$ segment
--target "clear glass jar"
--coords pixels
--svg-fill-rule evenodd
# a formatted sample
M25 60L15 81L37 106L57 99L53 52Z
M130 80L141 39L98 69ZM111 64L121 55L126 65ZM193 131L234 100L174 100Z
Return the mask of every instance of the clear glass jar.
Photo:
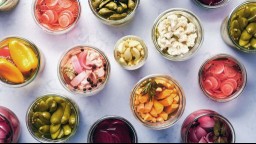
M223 0L219 2L214 5L208 5L201 2L199 1L201 0L195 0L193 1L197 3L195 4L199 4L198 5L203 7L206 8L214 9L215 8L219 8L227 5L230 0Z
M131 94L130 102L130 106L134 116L139 121L145 126L152 129L157 130L161 130L166 129L176 124L183 114L186 105L186 101L184 92L182 88L178 83L176 80L175 80L170 76L168 75L156 74L154 75L150 75L140 80L134 87ZM179 105L176 111L173 112L168 115L168 119L165 121L160 122L158 121L154 123L152 122L146 121L141 117L139 113L136 109L136 105L135 104L137 92L141 87L142 86L150 80L164 81L172 87L176 89L176 93L179 97L179 101L178 103Z
M47 27L40 23L36 15L36 8L37 2L40 0L33 0L32 5L32 14L34 19L36 23L41 29L49 34L58 35L67 33L73 29L77 24L80 18L82 11L81 13L82 9L81 11L81 5L79 0L75 0L78 5L78 11L76 19L72 22L73 23L66 28L63 28L55 30L47 28Z
M251 4L256 4L256 1L254 0L248 0L244 2L238 6L234 8L234 9L227 18L225 18L221 26L221 33L222 37L226 44L227 44L232 47L237 48L235 49L239 50L243 52L250 53L256 53L256 49L252 49L246 48L242 46L239 45L239 42L234 39L231 34L231 24L233 19L232 18L232 17L235 18L236 14L240 9L245 7Z
M70 92L75 95L84 96L91 96L95 95L104 89L108 81L110 74L111 68L110 63L107 57L104 53L104 52L99 49L92 46L77 46L70 49L63 54L60 59L58 67L58 76L59 80L64 88ZM104 67L105 72L104 79L100 82L101 84L96 87L87 88L86 90L78 90L74 88L73 87L71 84L67 84L67 83L65 80L65 78L63 72L64 64L69 60L67 59L71 59L71 57L74 53L78 55L78 54L83 52L87 50L93 51L95 52L99 54L99 55L104 61L105 62ZM83 71L87 71L85 68ZM80 61L79 63L81 64Z
M114 53L115 60L125 69L129 70L133 70L138 69L144 65L148 57L148 50L146 45L142 39L136 36L130 35L124 37L119 40L118 41L115 46ZM141 52L142 54L142 50L144 54L144 58L141 59L139 63L131 66L125 65L124 64L120 62L119 58L121 58L118 55L118 48L121 43L127 40L134 40L139 42L143 48L142 48ZM139 55L143 56L141 54Z
M206 60L202 65L199 71L198 77L199 81L199 84L202 90L207 97L217 102L228 102L237 98L242 93L245 88L247 81L247 73L245 68L243 64L238 61L238 60L231 56L226 54L219 54L217 55L212 57ZM202 78L203 72L205 67L206 67L208 66L206 65L215 60L222 60L220 59L225 59L233 61L237 66L238 64L240 71L241 69L241 78L242 83L240 87L238 87L238 90L229 96L224 98L220 98L213 96L205 89L203 85Z
M3 0L1 1L0 2L0 11L7 12L5 11L9 11L15 8L19 2L19 0Z
M43 71L44 67L44 56L43 54L38 48L35 44L28 40L20 37L16 37L17 36L13 37L8 37L0 41L0 47L2 48L6 46L8 46L9 42L12 41L16 40L20 42L21 42L27 46L29 46L35 53L38 59L38 67L29 78L25 79L25 82L20 84L9 83L3 79L0 79L0 84L2 84L6 86L14 88L18 88L23 87L31 83L37 79L39 74Z
M229 137L227 140L229 141L225 143L235 143L235 138L236 140L234 129L230 122L224 117L216 112L211 110L199 110L192 113L187 117L183 123L181 130L181 134L182 142L185 143L190 143L191 141L191 139L196 139L198 140L202 138L194 138L199 136L196 135L191 137L190 132L193 133L192 129L199 127L200 125L201 132L203 137L203 143L213 143L211 142L207 141L213 138L209 138L215 135L212 131L214 131L211 129L217 129L216 131L218 130L217 122L218 121L222 123L226 126L226 133L228 133ZM207 134L205 137L202 133Z
M0 143L17 143L19 139L20 135L21 128L20 127L20 123L18 118L12 111L5 107L1 106L0 107ZM6 133L3 133L4 132Z
M132 143L138 143L138 137L135 129L131 123L127 120L121 117L117 116L106 116L102 118L95 122L91 127L89 131L88 136L87 142L90 143L94 143L94 134L96 129L98 125L105 121L110 120L119 120L125 123L129 127L132 140ZM108 126L110 126L109 124Z
M29 131L33 138L40 142L45 143L62 143L68 141L71 137L75 135L76 132L79 125L79 111L78 107L75 102L68 98L62 95L54 94L47 94L36 99L27 110L26 119L26 124ZM60 125L58 134L58 139L56 136L56 139L52 139L51 134L50 132L52 128L51 127L55 125L53 124L52 123L52 117L58 110L58 108L53 111L51 111L52 106L55 105L57 107L61 107L63 103L69 104L71 109L70 110L71 115L69 117L68 124L63 125L62 122ZM44 126L47 126L43 123L46 123L43 118L45 118L43 114L37 117L34 115L39 112L36 110L39 109L43 111L40 112L49 112L51 117L48 121L51 126L50 126L46 133L50 134L49 137L45 137L48 135L44 135L39 132L41 130L37 130ZM62 131L66 130L63 128L67 125L71 126L71 131L69 135L61 138L59 138L59 136L62 132L60 131L64 130ZM40 104L43 100L48 107L46 110L42 110L44 104ZM35 121L34 118L40 119L39 120L43 122L41 124ZM54 103L53 101L52 103L47 101L49 98L53 98ZM61 109L65 116L66 110L66 109ZM71 116L73 119L73 123L70 122ZM57 118L62 120L64 116L60 117ZM39 128L38 128L34 125L38 125L41 127ZM48 103L49 104L51 104L51 108L49 108Z
M203 42L204 33L203 32L203 28L199 19L196 15L189 11L185 9L176 8L174 9L170 9L166 11L159 15L157 19L155 21L152 30L152 34L151 34L153 42L156 48L161 55L165 58L172 61L184 61L190 59L198 50L201 46ZM158 34L159 36L158 28L157 28L160 22L167 18L170 14L173 14L185 16L188 20L194 24L195 24L197 30L196 32L197 36L195 44L196 45L185 54L176 56L172 56L162 51L158 43Z
M133 11L128 14L125 18L118 20L109 20L105 18L104 18L97 13L93 7L92 2L92 0L88 0L89 5L91 9L91 10L96 17L103 23L107 25L114 26L119 26L124 25L131 21L133 18L135 14L138 7L139 7L140 1L141 0L136 0L136 5Z

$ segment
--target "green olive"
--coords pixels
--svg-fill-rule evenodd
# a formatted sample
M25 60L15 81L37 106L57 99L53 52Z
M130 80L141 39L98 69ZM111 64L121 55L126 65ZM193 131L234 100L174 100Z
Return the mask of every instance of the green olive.
M256 8L252 8L251 13L248 19L249 22L256 22Z
M135 3L133 0L128 0L128 8L132 10L135 9L136 4Z
M234 39L234 40L238 41L241 35L241 31L238 29L232 29L231 31L231 35Z
M243 47L247 45L249 42L250 41L245 41L241 39L239 41L239 45Z
M239 25L238 20L235 20L231 22L231 29L240 29Z
M256 48L256 38L254 38L250 41L251 47L253 47L255 50Z
M96 9L99 7L99 6L101 2L101 0L92 0L92 4L95 10Z
M64 134L65 135L67 136L71 134L72 130L70 126L69 125L65 125L63 126Z
M35 118L32 122L33 126L37 127L35 128L40 128L41 126L46 125L46 124L42 122L38 117L36 120Z
M51 97L46 100L46 104L47 104L49 108L49 112L52 113L56 111L57 107L57 102L53 99L55 98Z
M249 49L250 49L251 45L249 42L248 44L244 46L244 48Z
M118 6L117 11L116 9L117 13L121 14L119 13L121 13L125 10L124 9L122 6Z
M247 6L245 6L244 10L244 14L242 15L246 18L249 18L251 14L251 7Z
M120 2L120 4L123 8L125 11L128 7L127 4Z
M66 102L64 98L60 97L53 97L54 101L58 103L59 104Z
M71 114L69 120L69 125L74 126L75 126L76 122L76 116L74 112L72 113Z
M248 24L248 20L246 18L242 17L240 17L239 19L238 17L238 21L240 28L240 30L244 30L244 29Z
M57 138L60 139L64 137L65 135L64 134L64 130L62 128Z
M246 28L247 32L251 35L254 35L256 32L256 23L250 23Z
M107 8L101 8L98 13L102 16L108 16L113 14L115 12L111 10L110 10Z
M61 124L66 124L69 120L71 113L71 105L68 103L67 103L65 108L64 113L61 120Z
M242 33L241 38L240 39L244 41L248 41L252 38L252 34L251 36L245 29Z
M59 136L61 130L60 129L55 133L51 134L51 138L54 140L58 138L57 137Z

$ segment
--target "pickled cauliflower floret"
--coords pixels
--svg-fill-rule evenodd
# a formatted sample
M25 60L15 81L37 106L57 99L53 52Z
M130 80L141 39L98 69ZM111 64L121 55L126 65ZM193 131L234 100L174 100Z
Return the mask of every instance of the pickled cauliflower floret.
M188 18L180 14L169 14L165 19L161 20L157 27L158 32L159 34L157 38L157 42L160 47L160 50L163 51L172 56L182 56L190 51L195 45L196 40L198 36L197 34L197 30L196 25L188 20Z

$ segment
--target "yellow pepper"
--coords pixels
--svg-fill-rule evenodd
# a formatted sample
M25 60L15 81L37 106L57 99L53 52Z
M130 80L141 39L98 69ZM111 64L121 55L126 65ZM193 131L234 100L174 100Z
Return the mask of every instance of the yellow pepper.
M10 42L9 45L10 54L13 61L17 67L23 74L27 74L38 67L38 59L35 53L32 49L21 42L14 40Z
M3 58L0 58L0 76L10 82L15 83L23 83L25 81L24 78L24 77L20 71L15 65Z

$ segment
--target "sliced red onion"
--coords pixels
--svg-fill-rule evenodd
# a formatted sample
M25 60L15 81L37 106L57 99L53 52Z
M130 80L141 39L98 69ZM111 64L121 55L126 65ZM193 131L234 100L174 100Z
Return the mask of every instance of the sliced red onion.
M73 55L71 59L72 61L72 65L74 68L74 70L77 71L75 72L79 74L80 73L84 70L83 69L81 66L77 56L75 54L74 57Z
M84 51L85 52L81 52L79 55L79 61L82 67L83 67L87 70L91 70L93 68L91 67L86 65L87 61L86 61L88 53L88 51Z
M183 125L186 127L187 126L192 122L193 122L196 117L194 114L190 114L186 119Z
M207 134L207 132L201 127L199 126L195 128L195 132L198 140L202 139L201 138L206 136Z
M199 142L200 143L208 143L205 138L206 137L202 137Z
M84 80L86 76L86 72L82 71L84 72L82 72L71 81L71 85L73 86L77 86Z
M193 143L198 143L199 140L198 139L196 135L196 128L191 128L190 130L189 137L189 141Z
M208 116L204 116L198 119L199 124L200 122L200 127L207 129L209 128L213 128L215 124L215 121L211 118Z
M210 134L209 132L206 136L206 138L205 138L208 143L213 143L214 142L213 137L214 136L212 132Z

